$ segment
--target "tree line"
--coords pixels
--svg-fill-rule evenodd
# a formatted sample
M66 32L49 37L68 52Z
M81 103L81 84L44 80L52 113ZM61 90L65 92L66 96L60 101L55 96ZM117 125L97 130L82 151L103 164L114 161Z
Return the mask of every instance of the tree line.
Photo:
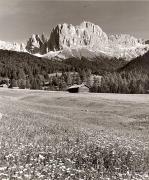
M93 85L90 90L92 91L90 92L108 93L117 93L134 94L138 94L147 93L149 89L149 75L145 73L134 71L132 72L126 72L118 73L116 72L112 73L108 73L102 77L100 86L95 80L93 84Z

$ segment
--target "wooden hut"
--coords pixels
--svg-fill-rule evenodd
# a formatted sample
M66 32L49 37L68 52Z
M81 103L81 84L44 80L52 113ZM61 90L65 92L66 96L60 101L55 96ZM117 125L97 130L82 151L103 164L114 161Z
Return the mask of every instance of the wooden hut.
M73 93L85 92L89 92L89 87L83 84L79 85L75 85L71 86L67 89L68 92Z

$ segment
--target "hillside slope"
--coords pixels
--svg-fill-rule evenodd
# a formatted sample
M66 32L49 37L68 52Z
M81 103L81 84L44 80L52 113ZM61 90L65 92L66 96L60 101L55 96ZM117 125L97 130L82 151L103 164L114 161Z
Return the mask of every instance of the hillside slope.
M140 56L134 59L118 70L120 72L124 71L127 72L134 71L138 72L140 71L144 73L149 73L149 51L142 56Z
M26 75L35 76L39 75L40 74L44 75L52 73L59 72L74 71L72 70L79 71L86 70L90 69L92 73L100 74L111 71L115 70L121 67L126 63L124 60L115 58L111 59L100 57L102 58L95 58L91 61L85 58L77 59L79 58L69 58L65 60L58 61L54 59L52 60L51 60L44 58L34 56L28 53L23 52L19 52L4 50L0 50L0 76L2 77L6 76L10 78L13 78L13 76L17 76L15 77L18 78L18 74L21 69Z

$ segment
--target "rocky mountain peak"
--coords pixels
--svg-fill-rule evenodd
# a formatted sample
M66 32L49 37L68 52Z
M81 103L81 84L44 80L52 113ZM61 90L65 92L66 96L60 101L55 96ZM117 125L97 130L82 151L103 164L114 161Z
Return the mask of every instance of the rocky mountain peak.
M48 41L48 49L52 51L57 51L67 49L82 49L86 48L86 49L91 51L104 53L111 57L124 58L127 60L129 60L133 58L143 54L148 50L149 50L149 46L145 44L143 40L135 38L135 37L128 34L123 34L107 35L99 26L87 21L83 21L80 25L74 26L71 24L63 23L65 24L58 24L52 31L50 37Z
M95 32L99 32L100 34L101 35L103 31L102 30L99 26L92 23L88 21L85 21L81 23L79 27L82 28L86 29L86 28L92 32L94 33Z
M41 37L37 34L32 34L31 38L29 38L28 42L27 40L26 50L31 53L34 54L38 53L43 54L47 53L47 41L45 36L44 35L43 33Z
M50 38L48 42L48 46L50 50L59 50L63 49L67 47L72 48L86 47L90 49L96 49L105 44L108 42L108 36L104 33L100 27L89 22L84 22L77 26L73 26L72 24L68 24L66 23L57 25L52 31L51 34Z

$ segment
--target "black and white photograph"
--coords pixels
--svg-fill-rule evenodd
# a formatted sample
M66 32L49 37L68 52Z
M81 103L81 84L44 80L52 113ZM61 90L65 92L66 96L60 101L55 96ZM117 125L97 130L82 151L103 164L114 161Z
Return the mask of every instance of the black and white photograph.
M130 0L0 0L0 180L149 180L149 1Z

